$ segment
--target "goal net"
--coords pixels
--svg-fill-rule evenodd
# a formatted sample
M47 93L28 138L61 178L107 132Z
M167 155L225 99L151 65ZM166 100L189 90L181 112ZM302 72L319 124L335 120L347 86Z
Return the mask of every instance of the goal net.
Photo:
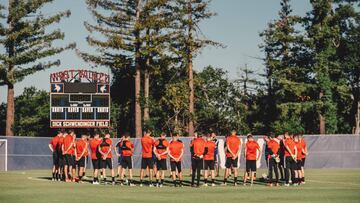
M5 139L0 139L0 171L7 171L7 157L8 159L7 154L7 140Z

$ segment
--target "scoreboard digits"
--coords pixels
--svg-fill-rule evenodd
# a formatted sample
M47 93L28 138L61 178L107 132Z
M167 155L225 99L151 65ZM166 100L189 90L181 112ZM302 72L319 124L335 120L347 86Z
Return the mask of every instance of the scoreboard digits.
M88 71L93 74L90 78L90 74L86 72L88 70L70 70L51 74L50 77L51 88L50 95L50 128L110 128L110 94L109 77L107 74ZM83 82L85 77L88 81Z

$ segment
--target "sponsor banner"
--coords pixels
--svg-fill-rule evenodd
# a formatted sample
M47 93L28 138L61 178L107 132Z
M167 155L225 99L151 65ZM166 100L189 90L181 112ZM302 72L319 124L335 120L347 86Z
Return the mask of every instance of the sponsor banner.
M52 120L50 123L50 127L53 128L109 128L110 126L110 121L108 120L100 120L93 121L75 120L71 121L69 120L63 121L65 120L58 121L60 120Z

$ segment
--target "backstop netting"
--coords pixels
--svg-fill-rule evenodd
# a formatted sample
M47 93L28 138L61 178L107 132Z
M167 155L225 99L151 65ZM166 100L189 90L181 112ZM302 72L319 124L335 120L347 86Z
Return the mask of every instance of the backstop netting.
M360 168L360 135L305 135L305 139L307 144L309 155L306 159L305 167L310 168ZM7 140L7 170L14 170L49 169L52 165L52 155L48 147L51 138L17 137L0 137L0 139L4 139ZM185 137L181 139L185 145L185 149L182 164L184 168L190 168L191 160L189 145L191 139ZM133 143L134 141L135 151L133 158L133 163L135 168L139 168L141 161L141 146L140 139L136 138L132 139ZM224 138L219 136L219 155L217 158L221 167L223 168L225 163L224 142ZM262 136L256 136L256 138L263 151L261 158L258 162L257 166L265 169L266 165L264 153L265 143ZM6 158L5 153L5 146L1 146L2 143L0 141L0 171L4 170ZM242 149L240 163L240 168L245 168L245 162ZM114 161L114 165L117 165L117 158L113 152ZM241 136L243 146L246 139L245 136ZM114 147L119 139L113 139ZM90 160L87 164L91 168Z

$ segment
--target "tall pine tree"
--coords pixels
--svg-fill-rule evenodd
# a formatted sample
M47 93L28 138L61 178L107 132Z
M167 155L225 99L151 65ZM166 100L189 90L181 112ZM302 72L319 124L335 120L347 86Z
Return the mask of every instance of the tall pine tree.
M17 0L9 0L7 16L1 16L6 18L6 25L0 28L0 42L5 48L5 53L0 53L0 58L3 68L1 69L2 73L1 72L3 83L8 86L7 97L6 130L6 135L12 136L13 132L12 128L14 123L14 87L15 83L20 81L27 76L39 71L61 64L59 60L54 60L46 62L41 62L46 58L57 54L67 49L74 48L75 44L70 44L64 47L55 47L51 44L56 40L60 40L64 38L64 33L59 30L49 31L45 30L50 26L59 22L62 18L70 16L70 11L60 12L54 15L48 16L41 14L39 10L46 4L53 2L53 0L35 0L31 1Z

